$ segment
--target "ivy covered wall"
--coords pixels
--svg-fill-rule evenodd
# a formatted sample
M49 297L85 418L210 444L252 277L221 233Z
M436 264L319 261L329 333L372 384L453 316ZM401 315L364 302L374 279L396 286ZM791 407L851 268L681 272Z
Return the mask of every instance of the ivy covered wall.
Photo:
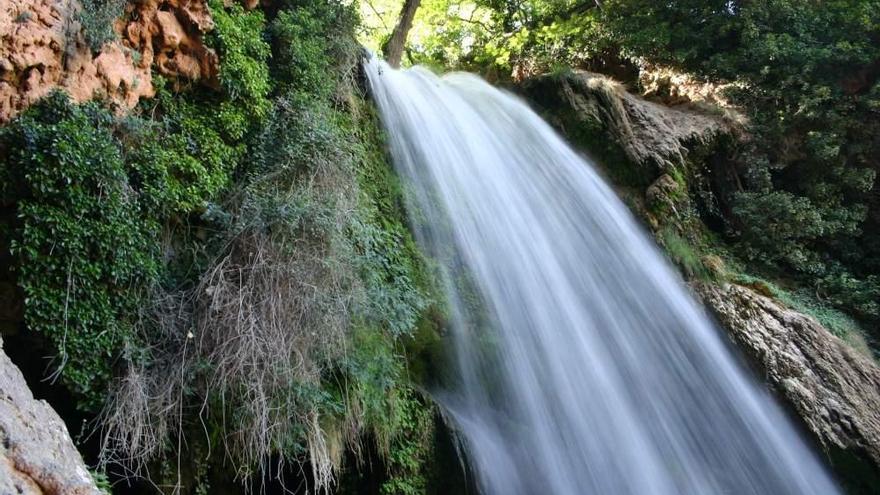
M424 265L405 224L401 186L389 166L376 116L359 83L359 47L353 38L358 19L353 7L320 0L284 0L254 11L212 0L207 4L215 26L204 38L219 58L219 84L212 87L153 77L157 95L122 116L99 100L76 105L62 91L50 94L0 130L0 202L15 214L4 216L3 235L10 248L11 272L23 296L23 335L38 337L41 355L54 356L46 371L73 394L81 411L94 418L93 433L101 439L100 461L115 480L122 473L151 478L158 486L204 494L229 482L251 486L286 471L278 462L301 466L299 478L314 489L333 487L345 467L356 472L361 462L382 464L378 485L381 493L423 493L427 489L437 414L411 372L407 357L436 344L440 311Z

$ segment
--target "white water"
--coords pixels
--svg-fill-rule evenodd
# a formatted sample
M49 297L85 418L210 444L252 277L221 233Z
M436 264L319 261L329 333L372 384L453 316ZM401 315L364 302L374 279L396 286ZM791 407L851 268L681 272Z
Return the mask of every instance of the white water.
M738 365L716 330L621 202L584 159L571 150L556 133L521 101L466 73L438 77L423 68L397 71L374 59L366 64L372 92L388 134L395 165L406 182L412 224L422 247L438 261L447 293L457 371L446 387L435 395L459 428L482 493L496 495L531 494L829 494L838 492L825 470L775 404Z

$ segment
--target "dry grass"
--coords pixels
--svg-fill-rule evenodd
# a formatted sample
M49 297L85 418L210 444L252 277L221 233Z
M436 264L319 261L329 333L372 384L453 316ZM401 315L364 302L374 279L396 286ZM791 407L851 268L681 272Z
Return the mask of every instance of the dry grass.
M280 167L256 179L239 194L226 248L190 291L154 296L155 304L142 318L143 341L151 343L144 356L130 356L125 376L120 380L102 419L104 461L126 465L134 475L145 475L147 462L169 452L184 453L184 423L196 410L203 427L212 421L225 436L209 449L221 448L241 479L269 470L269 458L299 440L305 441L316 491L329 489L341 461L343 443L353 444L359 434L360 420L347 418L338 428L321 425L318 400L311 395L322 390L321 380L346 351L353 308L362 303L363 292L353 258L355 249L345 235L359 194L352 175L334 159L314 161L305 172Z

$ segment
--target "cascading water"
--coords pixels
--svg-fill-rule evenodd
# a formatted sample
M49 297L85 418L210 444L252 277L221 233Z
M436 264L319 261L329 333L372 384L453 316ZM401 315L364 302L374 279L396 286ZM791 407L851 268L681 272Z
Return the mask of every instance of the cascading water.
M468 74L451 74L440 78L422 68L396 71L373 59L365 64L371 89L388 133L393 159L407 185L410 213L419 243L438 262L448 300L457 375L436 395L459 429L482 492L489 494L837 494L833 481L773 401L742 371L710 322L616 196L590 166L521 101Z

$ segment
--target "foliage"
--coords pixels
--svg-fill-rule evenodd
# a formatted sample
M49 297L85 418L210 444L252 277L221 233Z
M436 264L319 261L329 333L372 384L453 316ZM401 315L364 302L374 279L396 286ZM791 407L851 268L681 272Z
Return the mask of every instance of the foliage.
M102 471L94 470L90 469L89 474L94 482L99 492L106 495L110 495L112 492L112 485L106 473Z
M340 82L356 65L354 58L358 50L353 38L338 33L351 33L359 21L353 5L331 2L306 2L288 1L288 8L280 12L272 22L268 31L271 37L273 57L273 77L279 84L279 90L294 90L305 91L317 98L329 98Z
M109 395L101 417L104 457L143 474L147 464L159 460L161 479L181 483L180 461L204 478L203 460L162 461L221 446L222 456L244 479L276 455L298 463L309 459L317 489L331 485L345 447L359 452L358 443L374 437L391 474L384 493L418 493L424 490L434 410L411 384L404 350L417 328L437 331L422 321L430 302L424 266L405 223L400 186L387 160L376 116L354 87L359 51L352 34L358 21L354 7L333 2L288 0L268 14L212 0L208 3L216 28L204 38L220 57L219 88L187 88L155 76L156 96L125 117L115 117L96 103L75 106L59 93L36 105L0 132L2 201L15 207L20 215L11 228L19 282L27 296L27 328L46 337L59 356L60 377L88 409L97 409Z
M508 78L513 71L515 77L549 71L562 64L588 60L605 49L594 10L595 3L552 0L539 0L524 2L510 2L498 0L424 0L418 12L410 36L410 45L408 51L410 62L479 71L494 78ZM380 46L380 40L387 36L393 23L393 17L400 9L400 2L367 1L362 4L361 11L366 21L361 40L369 46Z
M210 0L209 8L215 23L215 28L208 37L208 44L216 49L221 60L219 78L227 99L215 103L220 107L212 112L220 122L220 127L234 140L238 140L245 136L248 129L265 117L271 105L267 98L271 89L269 70L267 62L271 52L268 44L263 38L265 19L262 11L256 10L246 12L240 4L234 2L226 9L222 0Z
M85 37L92 51L96 53L107 43L117 38L113 28L114 21L121 16L127 0L83 0L81 8L78 13L78 19Z
M855 211L832 204L814 205L808 198L796 196L785 191L770 191L765 193L743 192L737 195L734 205L734 213L743 224L742 239L746 242L747 252L751 258L759 258L766 262L784 262L805 272L813 274L821 274L826 270L818 251L810 249L809 243L825 236L855 234L865 215L863 207Z
M804 281L852 312L858 304L842 286L823 282L828 279L851 281L846 285L863 287L862 294L875 293L879 259L877 218L866 213L877 206L875 177L880 166L878 132L880 37L880 5L875 1L834 1L820 4L789 0L762 2L701 2L689 0L661 3L638 0L608 0L603 13L610 34L627 54L678 68L716 81L737 81L730 95L749 115L753 139L741 147L739 162L745 190L732 195L732 225L748 257L796 271ZM874 307L864 307L857 313L871 322L880 318Z
M247 152L247 144L254 136L268 114L270 105L269 94L271 88L267 61L270 55L269 45L263 40L264 17L260 11L244 12L238 4L226 10L220 2L211 2L210 7L216 26L208 41L222 57L220 73L222 92L192 92L181 95L173 92L165 80L156 77L157 97L148 104L148 112L155 120L132 117L126 120L127 159L146 192L146 199L154 202L149 206L156 211L177 214L200 210L228 185L230 177Z
M58 350L57 374L82 398L85 406L94 407L100 404L117 351L131 338L131 329L141 297L141 288L150 284L158 276L157 246L153 241L158 226L146 216L129 181L120 148L111 133L112 116L94 105L76 107L62 94L56 93L41 101L0 133L7 158L2 165L3 197L17 202L18 218L12 245L18 264L18 282L26 294L25 316L29 329L47 336Z
M374 115L352 87L357 48L349 36L356 18L350 6L322 2L284 3L266 29L236 19L245 14L233 8L218 15L231 17L219 23L217 43L231 39L222 31L247 32L250 39L266 36L273 56L263 60L267 69L220 71L242 88L249 88L250 74L271 74L269 91L234 91L224 85L223 95L182 97L161 89L155 105L158 123L143 132L163 132L164 154L150 137L138 141L145 151L131 153L140 178L164 177L150 169L181 162L176 171L153 183L173 184L194 169L203 182L184 181L191 187L167 198L169 211L190 211L215 195L232 174L238 179L228 195L208 203L198 221L210 235L200 248L214 254L203 264L152 294L139 334L145 343L132 353L105 417L105 453L138 465L169 453L183 455L169 440L193 422L203 425L212 445L222 444L223 454L241 477L266 469L273 454L295 462L309 460L316 489L328 488L340 466L342 449L356 447L368 434L377 439L388 459L403 448L414 453L416 417L434 418L409 385L400 343L411 335L428 303L419 255L404 223L399 186L387 162ZM208 110L221 98L239 108L270 95L267 111L242 115L247 124L242 140ZM402 486L418 486L417 469L428 457L423 454L395 470ZM187 146L175 147L176 137Z
M407 391L397 399L395 405L397 416L394 426L395 433L391 442L391 448L386 460L389 466L390 478L381 486L381 494L386 495L416 495L425 493L426 485L425 466L432 460L429 458L433 431L433 409L413 391Z
M246 149L243 143L235 140L241 137L239 128L230 133L225 121L205 111L212 100L203 101L197 98L182 98L170 92L160 79L157 83L157 97L153 105L162 110L156 121L147 121L133 116L122 121L126 143L126 158L133 170L135 180L146 193L144 200L150 202L149 207L154 211L164 211L170 213L183 213L204 208L206 203L227 186L231 172L244 155Z
M267 61L270 47L262 40L263 18L261 12L229 14L221 8L214 12L217 28L212 42L225 61L221 70L222 93L175 95L161 78L156 78L157 96L143 114L116 119L95 104L78 107L56 93L2 130L7 157L3 164L5 201L15 202L20 216L13 234L13 247L18 257L18 282L27 296L25 319L29 328L49 338L58 355L58 372L64 381L82 400L80 405L91 410L101 405L112 370L124 349L139 349L134 328L148 294L169 274L160 259L160 233L165 225L202 208L227 186L236 165L246 154L246 141L267 113L269 85Z

